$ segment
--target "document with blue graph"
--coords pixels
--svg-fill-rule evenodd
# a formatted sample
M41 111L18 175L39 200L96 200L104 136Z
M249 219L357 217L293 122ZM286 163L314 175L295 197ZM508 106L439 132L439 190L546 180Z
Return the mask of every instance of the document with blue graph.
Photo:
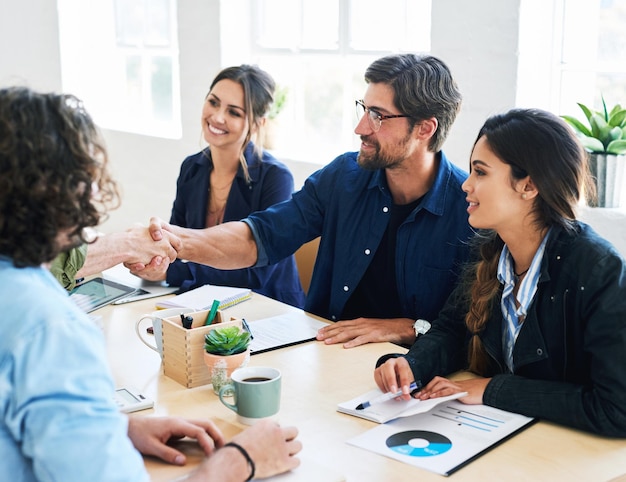
M443 475L449 475L530 425L537 420L483 405L467 405L457 401L450 401L438 405L428 412L394 420L376 427L347 441L348 443L397 460Z

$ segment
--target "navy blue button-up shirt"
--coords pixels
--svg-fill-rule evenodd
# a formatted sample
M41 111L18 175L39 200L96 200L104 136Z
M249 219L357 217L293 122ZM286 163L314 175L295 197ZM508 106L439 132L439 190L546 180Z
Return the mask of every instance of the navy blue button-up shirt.
M300 282L294 256L287 256L278 263L254 269L220 270L197 263L187 262L178 259L168 267L167 280L170 285L179 286L185 291L208 283L212 284L251 288L256 292L300 308L303 306L305 298ZM252 212L264 209L273 204L290 198L293 191L293 176L286 166L264 150L262 161L254 155L253 144L249 143L245 151L251 183L246 182L241 165L231 186L224 215L224 221L239 220ZM177 194L173 205L170 223L178 226L197 229L206 227L206 222L210 176L214 164L209 151L189 156L182 164L177 182Z
M279 203L262 212L254 213L243 220L251 227L258 249L257 266L273 263L291 254L305 242L321 236L319 249L304 310L332 320L338 320L349 297L363 276L387 228L392 200L387 184L384 170L370 171L362 169L356 162L357 152L351 152L340 156L308 178L301 191L294 194L290 200ZM454 286L462 264L469 257L467 241L473 233L468 223L467 205L461 186L468 174L449 162L443 153L438 153L439 168L433 186L398 229L396 245L396 272L398 293L404 317L434 319Z

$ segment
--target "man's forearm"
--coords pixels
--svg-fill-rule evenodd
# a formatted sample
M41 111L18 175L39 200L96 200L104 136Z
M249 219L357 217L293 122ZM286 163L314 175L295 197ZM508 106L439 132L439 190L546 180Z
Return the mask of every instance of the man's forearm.
M250 228L243 222L236 221L226 223L206 229L189 229L176 226L170 226L166 228L180 238L182 242L182 248L178 254L179 258L213 267L219 269L236 269L250 267L256 263L257 255L257 247Z
M93 243L89 244L87 248L87 256L83 265L76 275L77 278L83 278L100 272L127 260L129 256L130 248L126 246L125 233L111 233L113 234L102 235Z
M149 265L155 258L162 260L166 258L171 262L177 258L177 253L174 246L178 246L180 242L169 233L162 233L159 239L153 239L149 230L144 226L136 225L123 232L100 235L96 241L89 245L85 262L83 267L78 273L82 277L97 273L120 263Z

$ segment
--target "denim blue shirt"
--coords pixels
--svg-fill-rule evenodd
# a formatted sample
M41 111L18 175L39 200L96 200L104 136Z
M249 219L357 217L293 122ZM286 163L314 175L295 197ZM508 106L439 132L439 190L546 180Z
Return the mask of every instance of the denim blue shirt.
M349 297L363 276L387 228L392 200L388 187L384 170L368 171L359 167L356 161L357 153L352 151L341 156L309 177L300 191L295 193L290 200L278 204L261 213L254 213L244 220L250 227L258 247L257 266L273 263L291 254L305 242L321 236L319 249L304 310L332 320L338 320ZM438 156L439 167L433 186L399 228L396 243L396 272L398 292L404 317L434 319L456 282L461 264L468 259L467 241L473 232L468 224L467 205L461 186L467 174L449 162L441 152Z
M75 305L52 275L44 268L15 268L10 260L0 256L0 377L0 412L3 418L0 422L0 481L143 481L148 479L141 456L134 448L127 435L127 418L119 412L113 401L114 385L108 367L102 333Z
M170 285L179 286L185 291L207 284L224 285L249 288L259 293L299 308L303 308L305 296L299 278L294 256L289 256L269 266L231 270L221 270L200 264L177 259L167 270L167 281ZM250 142L244 153L248 164L250 183L246 182L243 170L240 165L230 190L224 215L224 222L239 220L255 211L264 209L276 203L291 198L294 186L293 177L288 168L265 150L261 161L253 154L254 145ZM182 165L177 182L177 191L171 214L170 223L187 228L206 228L208 191L213 164L210 151L208 150L186 158Z

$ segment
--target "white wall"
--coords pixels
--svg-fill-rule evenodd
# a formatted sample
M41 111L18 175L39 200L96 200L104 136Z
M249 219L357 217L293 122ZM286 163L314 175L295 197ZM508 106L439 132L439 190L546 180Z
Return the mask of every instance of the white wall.
M101 228L106 232L121 230L136 222L147 224L150 216L158 216L168 221L175 194L175 184L181 163L186 156L197 152L202 148L200 118L202 106L211 81L220 69L221 62L219 44L219 2L202 0L184 0L178 2L178 27L181 97L182 140L175 140L158 138L110 130L104 131L115 177L121 183L123 200L121 208L113 212Z
M443 149L456 164L467 170L472 145L480 128L488 116L510 109L515 105L517 86L518 38L518 25L520 17L520 0L477 1L449 0L433 0L432 5L432 18L431 53L446 61L458 84L464 99L461 111L451 130Z
M220 68L220 28L240 28L240 26L221 25L219 0L180 0L178 4L183 136L181 140L169 140L108 130L104 132L112 160L113 171L122 188L123 204L101 228L106 232L121 230L135 222L146 223L151 215L169 218L179 166L185 156L198 151L200 147L199 117L202 103L210 81ZM458 166L466 168L475 135L487 116L514 107L517 89L518 31L520 0L433 0L432 53L443 59L451 69L464 96L463 108L443 149ZM62 85L59 61L56 2L52 0L0 0L0 86L21 83L42 90L60 90ZM289 163L293 170L297 186L317 165Z
M27 85L33 89L55 91L61 89L61 76L56 1L48 0L24 0L20 1L6 0L0 0L0 86L16 84Z

